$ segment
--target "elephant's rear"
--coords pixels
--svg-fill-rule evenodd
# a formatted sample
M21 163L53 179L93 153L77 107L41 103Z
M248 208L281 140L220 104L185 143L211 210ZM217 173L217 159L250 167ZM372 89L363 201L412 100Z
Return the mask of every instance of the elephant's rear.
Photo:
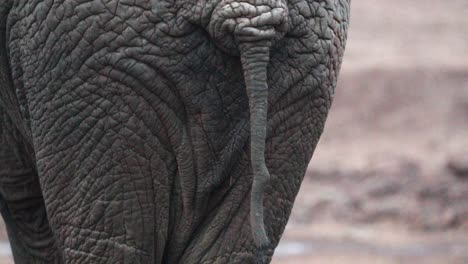
M211 1L89 1L17 0L9 13L7 31L7 51L18 109L14 111L26 128L23 137L33 143L38 174L51 228L66 263L245 263L268 262L285 226L302 178L322 130L331 102L345 44L349 8L348 1L285 1L289 14L288 31L270 47L268 69L268 116L265 133L265 162L272 178L265 190L264 204L266 233L273 244L259 254L251 234L249 220L252 167L250 159L249 103L240 58L219 48L220 44L213 40L201 16L195 16L197 9L216 4Z

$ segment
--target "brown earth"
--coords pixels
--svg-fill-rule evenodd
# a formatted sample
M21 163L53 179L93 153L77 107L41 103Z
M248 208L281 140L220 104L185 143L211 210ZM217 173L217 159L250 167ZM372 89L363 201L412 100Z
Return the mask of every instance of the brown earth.
M443 263L468 264L468 176L466 172L468 153L468 35L467 0L394 0L390 1L360 0L352 2L352 14L347 48L333 107L323 135L307 173L294 207L291 219L272 263L281 264L414 263L438 264Z
M353 73L343 72L333 108L325 132L307 172L296 201L290 221L281 243L300 242L304 248L302 254L289 256L283 252L274 258L273 264L304 263L452 263L461 264L468 263L468 175L466 171L468 152L468 72L462 69L438 70L428 68L411 71L374 69Z
M360 0L352 2L352 16L347 49L333 107L324 132L296 201L290 221L281 243L287 245L290 241L301 242L303 254L288 256L280 247L273 264L368 263L468 263L468 49L467 20L468 3L463 0L448 1L438 0L388 1Z

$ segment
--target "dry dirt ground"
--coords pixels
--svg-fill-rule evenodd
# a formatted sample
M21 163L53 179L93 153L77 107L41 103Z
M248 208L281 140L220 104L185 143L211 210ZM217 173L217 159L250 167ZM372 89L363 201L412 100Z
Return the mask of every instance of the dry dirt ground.
M278 264L419 263L436 264L443 263L468 264L468 176L466 172L468 153L468 49L467 20L468 3L464 0L391 0L354 0L347 48L334 103L324 134L314 156L295 204L291 218L272 263Z

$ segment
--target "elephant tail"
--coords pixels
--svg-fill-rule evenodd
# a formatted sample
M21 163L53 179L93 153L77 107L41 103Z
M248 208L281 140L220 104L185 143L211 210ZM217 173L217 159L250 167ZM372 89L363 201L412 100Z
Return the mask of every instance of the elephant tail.
M244 72L247 94L249 99L250 121L250 151L253 174L253 179L250 204L250 222L252 230L252 234L255 242L258 247L263 248L269 246L269 240L267 236L264 223L263 202L263 195L265 187L271 178L265 162L265 148L268 102L267 67L269 63L269 48L267 41L256 43L240 43L241 60Z
M267 70L270 59L270 49L272 45L284 35L285 19L287 12L285 8L274 8L267 14L258 15L264 19L253 26L238 27L235 33L241 60L249 103L250 119L250 152L253 175L253 180L251 192L250 209L250 223L254 241L259 248L267 248L271 245L266 232L264 218L263 197L265 188L270 180L270 174L266 165L265 156L265 146L267 126L268 98ZM282 30L277 30L279 26Z
M267 70L270 59L270 48L286 34L289 25L288 21L289 17L287 5L284 0L215 0L220 2L216 5L208 5L202 14L211 14L210 19L201 19L209 22L206 27L212 38L219 48L232 55L240 55L249 103L250 119L250 129L251 137L250 141L251 161L253 173L253 181L251 193L250 212L250 223L254 241L259 248L268 248L270 244L265 228L263 209L263 196L265 188L271 178L265 162L265 147L267 120L268 102Z

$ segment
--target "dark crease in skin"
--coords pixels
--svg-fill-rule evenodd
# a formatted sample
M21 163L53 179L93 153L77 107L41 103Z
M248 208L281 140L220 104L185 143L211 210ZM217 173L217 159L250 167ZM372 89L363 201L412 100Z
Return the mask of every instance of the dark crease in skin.
M349 2L345 0L198 0L73 1L53 0L0 0L0 113L0 129L16 139L0 158L0 165L13 160L20 160L21 177L10 167L0 166L0 204L9 230L29 230L39 222L20 221L39 215L44 219L38 235L27 231L18 239L9 231L16 263L269 263L286 224L301 181L320 135L331 103L344 49L348 20ZM7 184L11 179L18 186L29 186L21 197L13 195ZM261 180L258 168L269 172L269 181ZM33 249L39 244L47 248L40 255ZM12 212L21 216L10 222ZM251 220L262 209L263 216ZM261 106L252 102L258 99L263 102ZM262 93L252 92L258 88L264 89ZM264 131L257 137L255 131Z

